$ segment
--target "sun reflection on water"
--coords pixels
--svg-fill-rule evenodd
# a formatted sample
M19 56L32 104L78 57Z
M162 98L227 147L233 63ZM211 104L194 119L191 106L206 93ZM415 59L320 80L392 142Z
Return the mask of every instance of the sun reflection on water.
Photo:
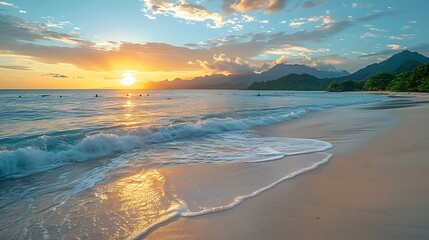
M127 99L127 100L123 106L126 108L130 108L135 106L134 105L132 101L130 100L132 99Z
M128 97L123 105L125 114L124 112L122 119L121 117L121 120L123 125L128 126L133 126L137 125L140 121L138 121L138 120L134 114L136 105L134 103L130 97L130 94L126 94L128 95Z

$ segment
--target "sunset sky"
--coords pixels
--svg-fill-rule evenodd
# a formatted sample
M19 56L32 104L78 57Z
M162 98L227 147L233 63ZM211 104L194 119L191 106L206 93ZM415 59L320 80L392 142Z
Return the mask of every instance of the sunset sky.
M178 78L186 79L213 73L234 73L261 72L279 63L296 63L305 64L323 70L345 70L353 72L371 63L383 60L395 53L407 49L429 56L429 31L427 25L429 21L429 0L349 1L327 0L191 0L172 1L168 0L67 0L41 0L35 1L9 0L0 2L0 88L118 88L133 82L132 88L144 88L144 82Z

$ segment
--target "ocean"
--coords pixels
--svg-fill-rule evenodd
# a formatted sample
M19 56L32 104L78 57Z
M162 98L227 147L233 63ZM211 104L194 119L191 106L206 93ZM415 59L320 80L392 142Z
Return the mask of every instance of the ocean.
M384 101L386 97L378 94L272 91L195 90L0 90L0 235L2 239L40 239L98 238L107 239L141 238L158 226L182 217L191 217L219 211L225 211L287 179L315 168L327 162L332 155L324 151L333 147L331 143L315 139L305 139L270 137L261 137L253 129L257 127L305 117L310 113L345 106ZM253 181L244 183L241 176L250 174Z

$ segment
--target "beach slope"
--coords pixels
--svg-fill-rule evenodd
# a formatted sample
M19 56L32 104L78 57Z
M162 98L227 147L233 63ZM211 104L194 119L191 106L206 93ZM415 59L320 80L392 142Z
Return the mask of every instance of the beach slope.
M286 181L254 198L249 199L232 210L190 218L183 218L159 228L146 237L150 239L429 239L429 233L429 165L429 106L424 102L429 98L425 96L419 96L413 100L406 98L393 99L390 103L367 107L351 107L315 113L299 120L281 123L258 129L262 135L294 137L318 139L333 143L334 147L330 152L334 154L329 163L317 169ZM423 101L414 105L409 102Z

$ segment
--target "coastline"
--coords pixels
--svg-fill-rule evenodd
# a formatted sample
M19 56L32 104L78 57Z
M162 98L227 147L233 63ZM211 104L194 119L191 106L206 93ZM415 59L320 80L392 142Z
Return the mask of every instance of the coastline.
M286 181L254 198L248 200L231 210L190 218L180 218L176 221L156 229L148 235L146 239L339 239L378 239L383 238L396 239L409 238L416 239L429 237L429 193L425 187L428 180L429 161L426 161L429 147L427 123L429 119L429 107L423 104L415 106L404 105L403 107L392 108L380 106L376 109L366 109L361 106L335 109L311 114L297 121L289 121L257 129L263 136L279 136L309 138L328 141L334 144L334 148L327 152L335 154L329 163L303 175ZM429 100L427 95L414 96L422 102Z

